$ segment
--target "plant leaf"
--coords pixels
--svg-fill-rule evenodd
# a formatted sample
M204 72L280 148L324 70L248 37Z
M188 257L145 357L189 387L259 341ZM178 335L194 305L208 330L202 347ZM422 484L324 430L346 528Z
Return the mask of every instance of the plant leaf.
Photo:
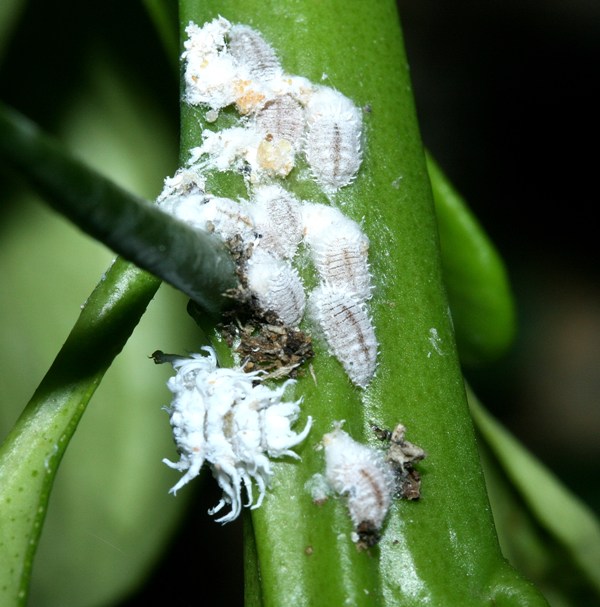
M0 571L0 591L3 597L2 603L8 605L25 605L32 562L44 519L50 491L60 460L85 408L106 370L124 345L159 285L159 280L121 260L117 260L88 299L75 326L44 379L0 449L0 498L3 520L7 522L0 530L0 552L3 565Z
M546 468L530 453L497 421L486 411L472 391L469 390L469 404L476 426L493 457L509 480L511 486L525 505L529 515L569 556L572 561L586 577L591 587L600 600L600 523L591 510L579 499L575 496Z
M210 234L191 228L146 202L128 193L72 158L62 150L58 144L40 132L34 124L5 106L0 105L0 154L26 175L29 181L54 208L65 215L79 227L140 267L148 270L187 294L209 312L215 313L230 302L223 294L237 286L233 263L222 242Z
M504 265L497 251L461 196L457 193L431 155L427 155L427 164L434 198L440 241L442 269L452 316L458 350L463 364L474 365L492 361L502 355L513 341L516 329L514 301Z

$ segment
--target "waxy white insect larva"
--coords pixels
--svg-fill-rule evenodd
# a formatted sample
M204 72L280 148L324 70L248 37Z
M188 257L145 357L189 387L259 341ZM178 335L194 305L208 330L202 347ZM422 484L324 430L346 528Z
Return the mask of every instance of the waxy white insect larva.
M364 303L356 300L353 296L341 290L325 285L320 285L311 292L308 306L310 315L322 331L326 340L330 353L339 360L351 381L358 386L364 388L369 384L376 370L378 346L373 326Z
M379 540L379 531L383 524L391 503L395 485L395 477L392 469L385 461L381 452L354 440L344 431L338 425L337 429L323 436L322 443L325 450L325 477L334 491L343 496L347 496L347 507L359 541L365 547L374 545Z
M300 433L292 432L291 427L298 417L301 400L283 401L284 393L295 382L291 379L274 389L261 384L262 372L245 373L241 368L226 369L218 367L214 350L204 347L206 355L194 354L189 358L169 356L163 357L172 363L177 373L167 383L173 395L171 406L167 408L174 438L180 458L176 463L164 458L164 464L185 473L169 492L175 493L184 485L199 474L204 462L208 464L223 493L223 498L208 513L215 514L227 505L231 506L230 512L216 520L222 523L230 522L238 516L243 505L254 509L261 505L272 475L270 457L297 456L291 449L305 439L312 425L312 418L308 418L307 424ZM254 482L259 490L258 498L254 501L253 490ZM246 490L247 502L242 504L242 488Z
M251 215L257 235L260 239L260 247L269 251L275 256L287 259L293 258L302 239L301 203L298 198L277 184L270 184L255 188L248 209Z
M224 241L236 236L240 236L244 242L252 242L254 238L254 226L245 201L237 202L232 199L209 196L205 194L194 194L172 198L161 205L164 210L193 227L200 229L217 233Z
M330 242L325 243L321 246L311 250L311 257L322 281L331 287L342 290L362 302L368 300L371 296L372 287L368 261L362 242L357 242L353 239L341 235Z
M248 73L254 80L266 82L280 75L282 70L279 60L274 50L258 31L246 25L235 24L230 27L228 45L229 51L236 61L245 67Z
M303 142L303 136L305 128L305 110L299 101L289 94L284 94L271 99L265 103L257 113L255 117L255 124L257 129L273 140L285 140L289 142L296 151L301 149Z
M231 28L230 22L221 17L219 17L201 27L191 22L186 28L187 38L184 43L185 50L181 56L185 63L184 76L185 86L185 99L187 103L194 105L204 104L215 110L223 108L233 103L235 99L235 92L234 85L240 76L238 64L226 48L225 39Z
M289 262L275 257L262 249L257 248L248 261L246 269L246 277L248 288L255 297L261 310L265 312L269 311L275 313L285 326L292 327L297 327L302 319L305 310L306 300L303 284L297 271Z
M308 245L311 258L321 280L331 286L344 290L360 301L365 301L371 297L371 278L368 261L369 240L358 223L349 218L336 208L321 204L305 203L302 210L304 241Z
M307 120L308 126L305 142L305 156L315 179L326 193L330 194L351 183L355 178L360 166L362 158L361 148L362 118L360 111L349 99L339 92L328 87L319 87L309 100L307 107Z
M212 229L221 236L223 240L227 240L236 236L240 236L244 242L252 242L254 239L254 224L246 201L237 202L231 199L218 197L207 197L206 203L198 209L195 218L199 227Z

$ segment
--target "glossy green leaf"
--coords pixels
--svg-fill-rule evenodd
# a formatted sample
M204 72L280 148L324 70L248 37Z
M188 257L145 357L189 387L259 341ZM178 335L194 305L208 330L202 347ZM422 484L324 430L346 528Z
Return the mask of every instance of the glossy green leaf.
M109 365L124 345L159 285L157 279L123 261L116 261L85 304L79 319L52 366L0 450L0 485L3 522L0 552L3 556L0 586L4 605L25 604L28 582L33 558L45 515L49 493L60 461L86 406Z
M259 581L247 582L248 604L270 606L289 605L545 605L540 593L507 565L499 550L479 462L443 285L436 222L429 179L418 130L396 7L392 1L305 3L277 0L266 2L205 1L201 3L181 0L181 27L191 20L202 23L218 16L256 27L277 50L285 70L337 88L365 110L364 162L355 183L339 192L331 202L362 223L371 241L370 259L375 288L370 305L380 343L379 369L371 385L364 392L351 386L339 363L328 356L323 343L316 338L313 376L307 373L297 384L296 396L304 396L304 412L314 417L313 431L299 452L303 461L276 463L274 483L261 508L251 512L255 544L247 551L249 575L259 575ZM395 503L378 547L360 553L350 539L351 525L343 501L332 499L320 507L314 504L305 485L314 473L323 471L323 453L315 448L335 420L346 420L345 428L354 438L376 444L370 424L392 427L401 420L408 428L408 439L424 447L429 455L421 465L423 498L419 503ZM182 152L199 142L203 112L183 105ZM286 184L302 197L327 202L301 170L292 173ZM232 187L230 181L216 177L212 188L220 193Z
M432 187L439 233L443 274L452 315L458 350L462 363L473 365L489 362L504 354L514 339L516 327L514 302L506 270L500 256L461 196L457 193L433 158L427 154L427 165Z
M540 576L541 581L548 577L548 570L572 570L573 566L583 573L596 600L600 600L600 522L590 509L567 489L563 484L530 453L496 420L485 410L473 393L469 391L469 403L476 426L494 460L508 480L508 485L518 496L527 515L535 525L542 528L547 538L544 546L546 553L541 555ZM562 553L551 554L552 544L561 549ZM512 541L522 540L524 536L517 534ZM555 580L545 579L546 583L551 584ZM553 562L553 557L561 561Z

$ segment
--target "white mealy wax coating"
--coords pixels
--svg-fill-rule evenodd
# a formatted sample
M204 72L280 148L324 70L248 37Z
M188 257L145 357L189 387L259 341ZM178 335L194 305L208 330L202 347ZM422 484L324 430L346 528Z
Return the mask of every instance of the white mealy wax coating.
M295 255L303 236L302 223L302 207L298 198L277 184L270 184L255 188L248 209L253 221L261 249L271 252L274 256L286 259L292 259Z
M369 384L376 370L377 362L378 345L375 335L374 328L365 305L347 293L321 284L311 292L308 301L308 308L310 316L318 325L323 332L330 351L341 363L348 376L355 385L364 388Z
M248 74L253 80L264 81L269 81L281 76L283 71L275 51L258 31L246 25L240 24L233 24L228 33L229 40L228 47L230 52L238 64L245 64Z
M356 528L362 523L369 523L377 529L381 528L390 506L394 489L394 474L390 466L386 464L382 453L368 446L357 442L341 429L337 427L333 432L326 434L322 440L325 450L326 469L325 476L329 484L338 494L348 496L347 505L352 522Z
M328 285L339 289L361 301L366 301L371 295L371 278L368 261L369 240L358 223L346 216L339 210L333 207L321 204L305 203L302 208L302 219L304 239L309 248L311 258L322 281Z
M305 142L305 156L315 179L326 193L332 193L349 184L355 179L362 160L361 140L362 132L362 117L358 108L340 92L328 87L319 87L312 95L307 105L307 130Z
M240 77L239 65L227 50L225 40L231 27L230 22L220 17L200 27L192 22L186 27L187 38L184 43L185 50L181 56L185 62L184 79L186 84L185 99L191 105L205 104L215 110L223 108L233 103L236 97L235 86Z
M178 462L163 460L170 467L185 473L170 491L174 493L198 474L206 461L223 492L223 497L210 514L218 512L229 503L231 511L217 520L224 523L234 520L240 513L242 506L242 486L246 491L248 499L247 506L253 508L260 507L272 474L269 457L299 457L291 449L306 438L312 423L310 416L301 433L296 433L290 428L298 417L300 401L283 401L285 390L295 382L291 379L274 389L261 384L260 372L246 373L241 369L218 368L214 351L206 346L204 355L195 353L189 358L176 358L172 364L177 372L167 383L174 396L168 411L175 441L180 457ZM253 482L257 485L259 492L257 500L253 498Z
M287 260L277 258L258 247L247 262L246 277L250 291L257 299L261 310L274 312L287 327L297 327L302 319L305 310L306 300L303 284L297 271Z
M331 354L338 358L355 385L366 387L376 370L377 345L371 320L364 304L371 296L371 278L368 261L369 241L358 224L333 207L308 203L302 204L279 185L295 166L295 153L304 153L314 180L326 194L331 195L354 180L361 164L362 115L358 107L339 91L284 72L275 51L258 31L246 25L234 25L220 17L200 27L190 22L184 55L187 102L218 110L228 105L234 107L240 116L236 125L216 131L204 130L201 145L190 150L190 169L203 174L205 170L235 171L243 175L249 188L250 202L219 204L217 196L201 210L201 222L226 238L239 230L244 241L253 242L254 250L244 269L249 287L261 309L274 311L287 326L297 326L304 314L305 292L298 273L289 263L294 260L301 236L319 277L320 285L311 295L313 320L323 332ZM187 205L182 204L180 214L193 221Z

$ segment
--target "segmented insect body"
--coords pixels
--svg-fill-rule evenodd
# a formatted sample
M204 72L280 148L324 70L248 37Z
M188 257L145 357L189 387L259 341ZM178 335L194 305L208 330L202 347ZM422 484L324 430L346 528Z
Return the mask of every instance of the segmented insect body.
M297 327L304 314L306 302L304 287L297 271L288 261L276 258L267 252L257 248L247 263L246 276L248 287L256 298L260 308L264 311L270 311L276 314L283 324L289 327Z
M224 241L236 236L240 236L244 242L251 242L254 237L253 223L244 200L239 203L230 199L197 194L172 198L164 205L166 211L181 220L194 227L219 234Z
M204 463L208 464L223 493L223 498L209 513L213 515L229 504L231 511L217 520L223 523L230 522L238 516L242 507L241 488L245 488L248 499L246 506L253 508L260 507L272 474L269 457L298 456L291 449L306 438L312 423L310 416L301 433L292 432L291 427L298 418L300 401L283 401L284 393L294 383L292 379L273 389L261 383L260 372L247 373L240 369L218 368L214 351L206 346L205 355L194 354L189 358L173 358L172 363L177 373L167 383L174 396L168 411L175 441L180 457L178 462L163 460L168 466L185 473L169 492L175 493L184 485L198 475ZM257 500L253 498L253 482L257 485L259 492Z
M236 236L240 236L244 242L251 242L254 238L254 225L246 201L237 202L231 199L216 197L208 197L207 202L198 209L197 219L201 228L212 229L224 239L222 240L227 240Z
M307 130L305 144L305 155L314 177L326 193L334 193L340 188L349 184L354 180L359 169L362 159L361 145L362 119L359 109L346 97L339 92L328 87L319 87L310 98L307 107Z
M357 540L368 546L374 545L379 540L379 531L383 524L391 503L395 485L394 471L386 463L381 452L354 440L338 426L334 431L325 435L322 441L325 451L326 468L325 477L333 490L339 494L347 497L347 507L356 532L358 536Z
M309 248L313 263L322 281L330 286L343 290L360 301L366 301L371 295L371 280L368 261L369 240L359 225L336 208L321 204L305 203L302 210L303 216L304 239Z
M365 305L346 293L337 289L322 285L313 290L309 298L309 310L312 317L322 331L332 354L339 360L352 382L359 387L366 387L372 378L376 370L378 346L373 326Z
M256 129L272 140L285 140L297 151L302 147L305 124L305 112L301 103L290 94L284 94L267 101L257 113L255 119Z
M229 51L235 60L246 68L248 74L254 81L269 81L282 74L282 69L278 58L274 50L257 30L242 24L235 24L230 27L228 45Z
M293 258L302 238L302 222L301 203L295 196L277 184L273 184L258 187L254 190L252 199L249 208L257 235L260 237L260 248L272 252L274 256L289 259Z

